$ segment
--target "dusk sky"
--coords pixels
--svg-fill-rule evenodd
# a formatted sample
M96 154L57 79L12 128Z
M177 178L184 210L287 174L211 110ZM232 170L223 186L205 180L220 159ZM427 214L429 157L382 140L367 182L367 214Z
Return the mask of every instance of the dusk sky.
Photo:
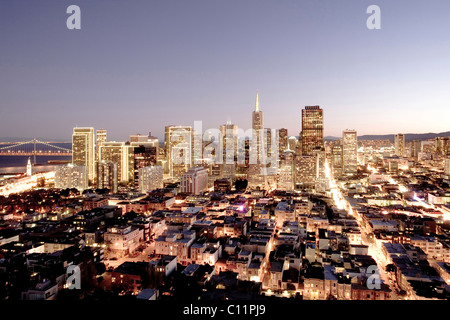
M70 141L73 126L89 126L107 129L109 140L127 141L130 134L151 132L162 139L165 125L193 125L195 120L203 120L203 129L216 128L228 120L245 129L251 128L251 113L254 109L256 90L259 90L261 107L264 114L264 128L288 128L290 135L298 135L301 128L301 109L307 105L320 105L324 110L325 135L341 136L343 129L356 129L360 134L417 133L450 131L450 1L358 0L176 0L131 0L64 0L44 1L0 0L0 137L41 137ZM366 27L367 7L373 4L381 7L381 30L370 30ZM67 7L73 3L81 8L81 30L67 30Z

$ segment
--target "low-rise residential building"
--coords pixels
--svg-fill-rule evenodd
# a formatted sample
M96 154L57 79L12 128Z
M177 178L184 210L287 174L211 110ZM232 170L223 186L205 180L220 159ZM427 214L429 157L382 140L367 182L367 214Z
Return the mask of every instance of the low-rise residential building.
M107 229L107 232L104 233L104 240L108 246L108 250L114 255L121 256L125 256L129 254L134 253L139 245L139 241L144 239L144 234L143 230L129 226L116 226Z

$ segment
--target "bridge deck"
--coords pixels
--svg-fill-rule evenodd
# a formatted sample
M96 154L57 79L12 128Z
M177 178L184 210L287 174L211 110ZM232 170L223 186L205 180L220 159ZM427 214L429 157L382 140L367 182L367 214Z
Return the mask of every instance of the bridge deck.
M33 153L35 152L0 152L0 156L35 156L33 155L40 156L72 156L72 153L62 152L50 152L40 151L40 152Z

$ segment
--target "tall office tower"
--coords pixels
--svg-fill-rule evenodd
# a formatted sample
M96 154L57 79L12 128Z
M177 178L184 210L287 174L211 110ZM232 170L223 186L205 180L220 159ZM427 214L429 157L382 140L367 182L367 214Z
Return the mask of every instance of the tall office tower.
M435 150L434 146L434 142L431 140L424 140L426 141L421 141L421 152L426 153L433 153Z
M99 129L97 130L96 131L96 161L98 161L99 153L99 148L101 145L103 143L107 141L107 130L103 129Z
M346 175L356 174L358 165L358 155L357 151L358 147L357 138L357 132L354 130L344 130L343 133L342 145L343 165L343 174Z
M107 130L103 129L99 129L97 130L96 131L96 136L95 155L95 165L94 163L95 169L95 173L97 176L98 169L97 165L100 161L99 160L99 149L102 144L103 143L107 141ZM98 186L99 180L98 182L98 177L96 176L95 182Z
M295 155L293 151L287 150L281 154L280 166L278 169L279 174L278 177L277 190L290 191L294 190L295 186L295 176L294 163Z
M295 185L296 189L303 187L310 187L314 186L316 178L316 157L312 156L296 156L294 162L295 160Z
M341 145L336 145L332 147L331 156L331 167L333 175L336 178L341 177L343 173L343 149Z
M229 180L232 183L235 179L236 164L235 161L238 155L238 126L233 124L229 121L224 125L220 125L220 130L222 134L223 139L224 157L223 164L221 165L222 169L222 177Z
M86 166L88 171L88 179L92 181L95 179L95 157L94 134L94 128L79 128L77 127L73 129L72 142L72 164L78 166Z
M191 168L185 173L181 175L181 192L188 193L196 195L207 190L208 182L208 170L203 167L198 166Z
M70 164L63 166L56 166L55 173L55 188L64 189L71 188L75 188L81 191L88 189L88 168L85 166L81 166Z
M261 163L264 156L267 157L266 149L264 143L265 138L264 134L263 125L263 113L260 109L259 98L259 94L257 90L256 98L255 109L252 113L252 138L250 152L248 175L248 187L252 189L258 188L267 189L267 179L266 181L267 170L266 166Z
M134 147L128 145L123 142L112 142L107 142L103 143L100 147L100 155L99 160L109 162L109 161L113 162L117 164L118 178L119 183L128 183L134 180Z
M223 147L224 163L230 164L234 163L237 156L238 146L238 134L239 134L237 125L232 124L228 121L225 125L220 125L220 131L222 135L223 143Z
M278 150L280 158L287 149L290 149L288 143L288 131L286 128L282 128L277 130L278 142Z
M138 146L133 146L134 156L134 176L135 186L138 187L139 181L139 169L150 166L157 165L157 147L149 147L145 145L140 145Z
M138 135L130 136L130 147L132 147L134 152L134 178L135 186L139 188L139 169L157 164L158 160L159 150L159 141L157 137L153 137L150 132L149 136L144 136Z
M313 151L313 156L315 159L315 191L323 193L324 192L328 189L328 180L325 173L326 152L324 147L316 147Z
M191 126L165 126L165 140L166 160L168 163L168 173L171 178L178 179L191 167L193 160L193 131Z
M302 130L300 134L302 146L302 156L313 156L313 149L316 147L324 147L324 138L323 115L323 110L318 106L306 106L302 111Z
M97 163L97 187L100 189L108 189L110 193L118 193L118 167L117 163L110 161L101 161Z
M411 152L410 153L411 157L415 158L417 159L419 154L421 151L421 141L419 140L415 140L410 142L410 148Z
M435 152L436 154L441 156L445 156L450 154L450 149L449 138L447 137L436 137L435 140Z
M271 128L264 128L264 138L263 142L264 146L266 160L267 174L267 182L271 181L276 182L273 178L277 174L277 170L279 165L279 139L276 129L273 133Z
M444 168L444 172L445 174L450 176L450 157L449 155L446 159L445 157Z
M321 147L316 147L313 151L313 155L315 159L315 175L316 179L322 179L326 177L325 174L325 165L326 157L325 148Z
M162 188L163 186L163 170L162 166L151 166L146 166L148 167L139 168L138 172L139 180L138 178L139 184L138 182L140 192L146 193L146 192Z
M404 134L396 134L394 139L395 145L395 154L400 157L404 157L405 155L405 138Z

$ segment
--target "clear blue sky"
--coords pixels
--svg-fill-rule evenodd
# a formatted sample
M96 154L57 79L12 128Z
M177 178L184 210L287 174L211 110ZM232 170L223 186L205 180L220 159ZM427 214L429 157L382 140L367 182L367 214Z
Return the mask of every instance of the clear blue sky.
M164 126L170 124L193 125L194 120L202 120L204 129L217 127L229 120L245 129L250 128L256 90L259 89L265 128L288 128L290 135L299 135L301 108L307 105L320 105L324 108L325 134L340 136L343 129L355 129L361 134L441 132L450 130L450 0L421 1L389 0L288 0L141 0L41 0L0 0L0 136L61 138L69 140L74 125L108 129L110 140L127 140L130 134L151 132L162 138ZM67 30L66 25L66 9L71 3L81 7L81 30ZM370 30L366 28L367 8L371 3L381 7L381 30Z

